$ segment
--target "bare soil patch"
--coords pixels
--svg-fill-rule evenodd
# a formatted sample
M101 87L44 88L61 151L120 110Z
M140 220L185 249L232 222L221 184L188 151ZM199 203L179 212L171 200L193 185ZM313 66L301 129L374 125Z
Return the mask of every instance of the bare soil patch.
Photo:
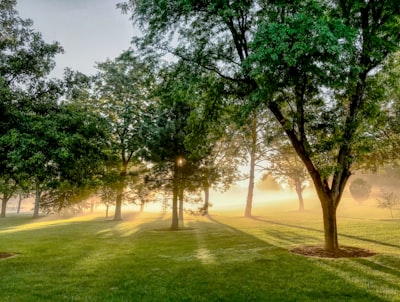
M357 258L370 257L376 255L377 253L372 251L360 248L343 246L340 249L338 253L332 253L327 251L321 246L304 246L302 247L297 247L290 250L293 253L302 255L310 257L331 258Z
M3 259L11 257L15 255L15 254L4 252L0 252L0 259Z

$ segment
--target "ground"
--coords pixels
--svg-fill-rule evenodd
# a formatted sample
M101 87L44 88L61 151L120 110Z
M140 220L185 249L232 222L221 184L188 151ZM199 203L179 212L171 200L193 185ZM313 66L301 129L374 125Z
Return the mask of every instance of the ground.
M11 257L13 256L13 254L4 252L0 252L0 259Z
M297 247L290 250L293 253L311 257L332 258L353 258L370 257L376 255L376 253L372 251L359 248L351 247L340 247L340 253L336 255L326 251L322 246L304 246L302 247ZM14 256L14 254L4 252L0 252L0 259L2 259ZM166 231L166 228L161 230ZM180 229L183 230L189 230L187 229Z
M348 247L344 246L340 248L340 252L338 254L334 254L325 250L322 246L307 246L303 247L297 247L290 250L293 253L299 254L312 257L331 258L353 258L370 257L378 254L369 250L358 248L352 247Z

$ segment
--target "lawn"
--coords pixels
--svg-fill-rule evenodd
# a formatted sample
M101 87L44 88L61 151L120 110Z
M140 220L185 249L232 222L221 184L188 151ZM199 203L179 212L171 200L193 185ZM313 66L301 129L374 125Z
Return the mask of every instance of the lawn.
M46 217L36 220L25 215L13 216L0 220L0 252L16 253L14 257L0 260L0 301L14 302L23 301L245 301L400 301L400 221L360 217L359 211L344 213L338 218L341 244L369 249L378 252L376 256L365 258L333 259L311 258L290 253L290 248L303 245L317 245L322 243L321 214L317 211L298 212L280 210L251 219L219 212L208 217L187 217L185 224L187 230L168 232L169 216L158 213L126 214L123 221L115 222L96 216L87 216L64 219Z

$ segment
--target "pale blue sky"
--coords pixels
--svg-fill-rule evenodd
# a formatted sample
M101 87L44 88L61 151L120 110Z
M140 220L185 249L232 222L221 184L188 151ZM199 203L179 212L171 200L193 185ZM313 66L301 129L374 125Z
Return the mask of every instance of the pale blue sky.
M58 41L63 46L65 53L56 57L57 65L51 76L61 77L65 67L70 67L75 70L78 70L87 74L91 74L95 73L94 63L104 61L108 58L112 59L130 46L131 39L136 33L128 16L123 14L115 7L117 3L123 0L17 0L17 9L21 17L26 18L31 18L34 22L33 28L42 33L46 42Z

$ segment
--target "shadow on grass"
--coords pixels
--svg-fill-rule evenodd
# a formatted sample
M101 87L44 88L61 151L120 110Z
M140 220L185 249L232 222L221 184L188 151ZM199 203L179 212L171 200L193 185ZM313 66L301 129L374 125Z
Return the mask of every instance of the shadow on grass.
M307 227L296 225L278 222L261 218L259 217L253 216L255 217L248 218L250 219L271 224L283 226L298 229L316 232L323 234L323 230ZM376 244L388 247L399 248L400 248L400 245L393 244L376 240L358 236L346 234L339 232L339 236L362 241Z
M165 217L144 217L135 215L122 221L90 220L53 225L39 229L31 229L11 234L0 234L0 243L7 239L10 245L23 251L22 255L7 262L0 262L0 270L7 272L0 283L0 301L273 301L388 301L351 280L352 275L359 275L360 271L348 272L343 276L328 267L321 269L320 263L329 264L329 260L313 260L293 255L271 242L260 239L237 228L220 222L213 217L188 221L186 225L194 230L187 232L154 232L170 223ZM373 279L369 282L377 283L381 278Z

